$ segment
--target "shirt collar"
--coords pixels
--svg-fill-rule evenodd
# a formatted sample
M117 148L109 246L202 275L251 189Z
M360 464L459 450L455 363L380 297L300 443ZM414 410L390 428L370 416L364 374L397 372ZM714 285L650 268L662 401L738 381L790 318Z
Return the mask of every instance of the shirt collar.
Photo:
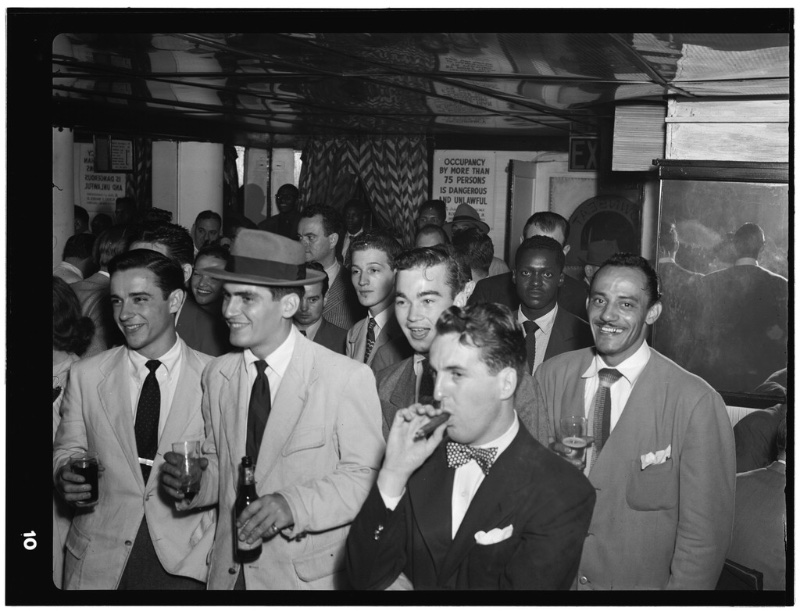
M274 371L280 376L283 377L291 359L299 332L293 324L285 341L264 359L267 363L268 367ZM243 350L243 356L246 366L249 366L257 360L261 360L252 352L250 348Z
M107 277L108 278L110 278L110 274L106 271L102 270L100 270L97 272Z
M323 317L322 319L322 315L319 319L310 325L305 329L306 337L311 340L315 335L322 323Z
M329 267L324 269L328 277L329 283L332 284L340 270L340 265L337 259L334 258L334 263Z
M621 363L613 368L620 372L629 382L632 387L649 361L651 349L645 340L637 351ZM590 378L598 374L600 369L610 367L602 358L599 354L595 354L593 359L586 371L582 374L581 378Z
M157 358L166 368L168 375L171 375L180 355L181 349L181 345L183 342L180 337L176 337L176 341L170 349L164 354ZM150 359L141 354L137 351L129 348L128 351L129 358L135 372L139 373L145 370L145 365Z
M82 280L84 278L82 271L76 266L64 260L61 263L62 268L65 268L71 271L72 271L81 277Z
M388 322L390 317L394 316L394 311L395 307L393 302L388 307L380 313L375 316L376 323L379 328L383 329Z
M489 442L473 447L484 448L495 447L497 450L496 457L500 455L511 443L519 430L519 420L516 411L514 411L514 418L510 427L499 437Z
M353 234L349 234L348 232L348 237L352 239L360 235L364 232L364 229L362 228L357 232Z
M558 304L554 308L544 315L533 320L537 325L545 334L549 334L550 331L554 323L554 320L558 310ZM529 319L525 315L520 307L518 310L518 321L522 324Z

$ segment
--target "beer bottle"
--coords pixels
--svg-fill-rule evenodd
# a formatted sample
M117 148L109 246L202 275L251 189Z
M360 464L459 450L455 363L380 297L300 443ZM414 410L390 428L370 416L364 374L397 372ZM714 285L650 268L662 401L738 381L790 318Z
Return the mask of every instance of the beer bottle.
M234 526L233 530L235 542L237 561L241 563L246 563L251 562L258 558L262 551L262 541L259 537L252 545L238 539L238 531L235 525L236 521L247 506L258 498L256 491L255 479L254 475L255 467L251 456L243 456L241 464L241 481L239 487L234 509Z

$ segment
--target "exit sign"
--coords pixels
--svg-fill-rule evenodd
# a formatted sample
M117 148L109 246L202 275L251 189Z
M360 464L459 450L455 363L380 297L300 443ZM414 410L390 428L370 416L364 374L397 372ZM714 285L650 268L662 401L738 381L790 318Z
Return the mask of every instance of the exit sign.
M569 171L597 171L599 163L598 157L599 149L599 142L597 137L570 137L569 144L569 163L568 167Z

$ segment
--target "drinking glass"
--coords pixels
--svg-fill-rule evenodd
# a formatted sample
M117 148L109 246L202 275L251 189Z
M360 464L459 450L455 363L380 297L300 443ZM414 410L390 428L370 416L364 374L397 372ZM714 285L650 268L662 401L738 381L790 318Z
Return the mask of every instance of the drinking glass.
M199 460L201 456L201 441L180 441L172 444L172 450L183 458L180 465L181 473L179 478L181 484L180 489L187 500L191 500L199 490L201 477L201 469L199 464Z
M93 451L88 451L75 454L71 456L69 461L70 469L73 473L81 475L85 478L85 483L91 485L90 497L88 500L78 501L75 504L82 507L94 505L98 502L99 498L98 478L99 470L99 460L98 453Z
M559 453L569 462L581 470L585 469L586 447L590 444L586 435L587 427L587 418L579 416L569 416L560 418L560 424L558 438L560 445L558 448Z

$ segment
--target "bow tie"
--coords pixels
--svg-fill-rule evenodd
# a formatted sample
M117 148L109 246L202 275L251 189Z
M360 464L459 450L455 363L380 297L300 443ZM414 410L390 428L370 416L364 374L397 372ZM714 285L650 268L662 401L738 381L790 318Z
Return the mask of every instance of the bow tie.
M484 475L487 475L496 457L497 451L497 447L487 448L478 448L454 442L448 442L446 447L448 467L455 468L466 464L471 460L475 460L483 471Z

